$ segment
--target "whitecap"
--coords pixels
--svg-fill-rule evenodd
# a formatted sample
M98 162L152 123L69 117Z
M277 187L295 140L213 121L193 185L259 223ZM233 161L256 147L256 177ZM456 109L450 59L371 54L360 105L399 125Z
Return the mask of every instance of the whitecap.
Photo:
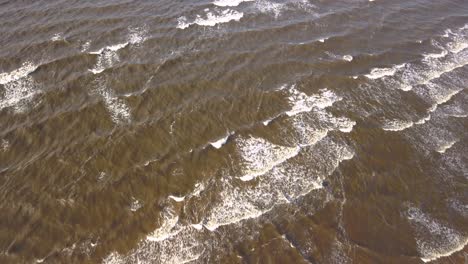
M2 151L6 152L4 151L7 151L9 149L10 145L9 141L5 139L2 139L1 142L1 146L0 144Z
M441 52L437 53L431 53L425 54L423 55L425 60L436 59L442 58L448 55L448 51L444 49Z
M264 0L257 0L255 3L255 8L259 11L263 13L273 13L275 16L275 18L278 18L284 8L286 8L286 4L282 3L277 3Z
M300 149L298 146L294 147L281 146L273 144L261 138L250 137L246 139L240 138L236 141L242 160L241 163L243 176L239 177L242 181L249 181L259 176L264 174L276 166L293 157L299 153Z
M382 127L383 130L390 131L401 131L411 127L415 124L411 121L399 120L395 119L393 120L389 120L384 123Z
M455 140L451 141L449 141L444 143L440 146L438 148L436 151L442 154L444 153L453 146L454 146L457 141Z
M166 209L162 214L163 220L161 226L146 237L147 240L155 242L162 241L167 239L177 234L181 230L176 228L176 226L179 220L179 217L176 212L175 212L171 209Z
M106 107L110 114L112 119L115 123L119 123L125 121L129 121L131 116L130 111L130 110L123 100L113 95L111 91L107 88L105 87L101 87L98 91L98 92L102 97L104 101Z
M16 81L27 76L36 70L38 66L34 64L31 62L24 62L21 67L17 69L7 73L8 72L0 73L0 84L6 84L10 82Z
M424 117L415 122L415 124L420 125L424 124L430 120L431 119L431 115L429 114Z
M332 106L332 104L342 99L330 90L324 89L320 90L320 95L313 95L309 96L306 94L296 89L296 85L292 85L289 90L289 94L288 100L292 108L286 112L286 115L293 116L303 112L308 112L315 108L318 109L323 109L327 107Z
M177 202L181 202L185 200L185 196L181 196L181 197L171 195L169 196L168 197L168 198L173 200Z
M416 233L416 241L419 252L421 255L421 260L425 262L429 262L439 258L449 256L463 249L468 243L468 238L453 229L450 228L426 214L422 212L419 208L410 207L407 212L407 218L412 224Z
M128 41L128 43L133 44L139 44L146 40L147 31L146 27L132 27L134 28L129 28Z
M191 25L196 24L202 26L214 26L218 24L227 23L233 21L238 21L245 15L241 12L229 9L218 12L214 12L210 11L207 12L204 17L197 15L197 18L192 22L187 22L187 17L179 17L178 22L177 28L181 29L185 29Z
M142 204L140 201L133 197L132 196L132 201L130 206L130 210L133 212L135 212L141 208L142 208L143 205Z
M54 34L51 38L51 41L59 41L64 39L62 33L58 33Z
M272 119L268 119L264 121L262 121L262 123L264 126L268 126L271 122L272 120L273 122L273 117Z
M372 69L370 73L365 75L367 78L372 79L379 79L388 76L394 76L398 69L404 68L403 67L407 64L398 64L400 65L396 65L390 68L376 68Z
M212 146L217 149L220 149L227 141L232 134L233 133L229 133L228 135L213 142L209 143Z
M29 76L27 77L23 77L20 79L13 80L8 82L4 84L4 92L2 100L0 102L0 110L7 108L12 107L15 112L22 112L26 110L26 107L40 91L38 89L37 85L33 79Z
M343 60L350 62L353 60L353 56L349 55L345 55L341 58L343 58Z
M251 2L256 0L217 0L212 4L219 6L237 6L244 2Z

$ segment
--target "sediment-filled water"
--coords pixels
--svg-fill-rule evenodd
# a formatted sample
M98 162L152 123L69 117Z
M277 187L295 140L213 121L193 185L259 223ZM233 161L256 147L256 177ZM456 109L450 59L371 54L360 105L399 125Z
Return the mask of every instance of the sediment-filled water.
M403 263L466 263L468 256L468 89L468 1L460 0L336 0L186 0L14 1L2 0L0 10L0 263Z

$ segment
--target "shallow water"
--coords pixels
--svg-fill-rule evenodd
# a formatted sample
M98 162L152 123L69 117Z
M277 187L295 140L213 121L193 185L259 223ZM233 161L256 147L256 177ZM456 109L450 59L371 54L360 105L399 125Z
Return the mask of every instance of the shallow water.
M380 0L317 1L313 0L70 1L0 1L0 212L0 263L423 263L466 263L468 254L468 167L468 102L468 2L460 0L420 1Z

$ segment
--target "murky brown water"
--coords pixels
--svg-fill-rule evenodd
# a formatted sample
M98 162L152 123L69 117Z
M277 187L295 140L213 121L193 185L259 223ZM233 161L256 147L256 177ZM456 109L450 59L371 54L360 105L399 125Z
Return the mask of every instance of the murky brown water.
M413 1L387 0L258 0L62 1L2 0L0 8L0 263L423 263L467 263L468 259L468 132L468 0Z

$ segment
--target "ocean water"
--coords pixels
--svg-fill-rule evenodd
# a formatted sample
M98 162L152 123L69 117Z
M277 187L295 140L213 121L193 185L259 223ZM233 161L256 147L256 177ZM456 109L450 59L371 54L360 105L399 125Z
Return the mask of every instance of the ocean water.
M468 21L468 1L460 0L190 0L80 1L76 0L0 1L0 263L425 263L466 263L468 259Z

